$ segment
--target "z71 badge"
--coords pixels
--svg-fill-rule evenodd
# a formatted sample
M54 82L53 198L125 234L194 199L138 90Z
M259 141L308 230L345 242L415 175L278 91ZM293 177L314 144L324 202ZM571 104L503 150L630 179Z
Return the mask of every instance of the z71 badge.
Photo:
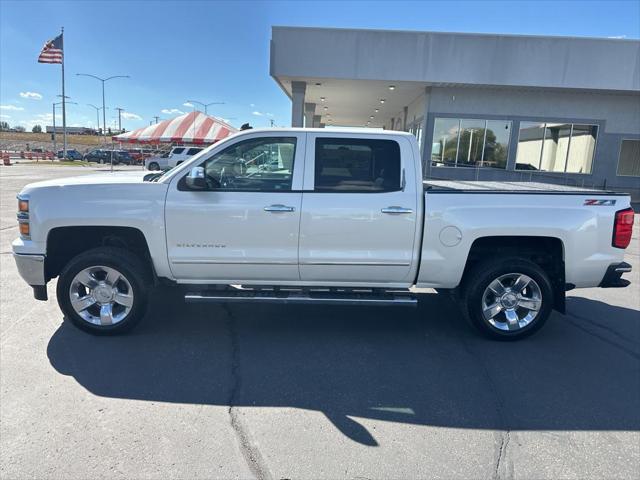
M584 201L584 205L587 206L613 206L617 203L615 199L588 199Z

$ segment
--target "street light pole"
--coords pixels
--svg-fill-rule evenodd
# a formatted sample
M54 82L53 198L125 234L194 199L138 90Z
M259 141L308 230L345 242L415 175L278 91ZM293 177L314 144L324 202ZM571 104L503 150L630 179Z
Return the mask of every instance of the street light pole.
M105 95L105 83L110 80L117 78L131 78L127 75L119 75L103 78L91 74L81 73L77 73L76 76L87 76L101 81L102 85L102 97L103 119L103 143L106 143L106 118ZM113 171L113 148L111 154L111 171Z
M52 104L53 136L54 150L57 156L56 128L55 120L56 112L55 110L57 105L63 105L64 101L59 102L53 102ZM63 101L72 97L67 96L57 95L57 97L63 97ZM63 156L66 155L66 143L64 143ZM67 101L66 104L72 104L77 105L77 102L71 102Z
M194 100L187 100L188 103L196 103L203 106L205 115L207 114L207 110L208 106L215 105L221 105L225 103L226 102L211 102L206 104L202 102Z
M99 117L99 112L102 108L103 107L98 107L92 104L86 104L89 106L95 109L96 111L96 119L97 119L96 123L96 127L99 131L100 126Z
M56 103L54 102L53 101L52 106L53 132L53 143L55 155L57 155L56 131L55 116L55 109Z
M116 109L118 112L118 130L120 134L122 132L121 123L121 112L125 109L118 107Z

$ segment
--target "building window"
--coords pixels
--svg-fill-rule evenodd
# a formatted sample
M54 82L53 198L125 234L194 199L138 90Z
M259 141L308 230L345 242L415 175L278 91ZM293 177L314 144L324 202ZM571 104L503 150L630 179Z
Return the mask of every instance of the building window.
M520 126L516 159L516 170L533 170L549 172L591 174L597 136L598 125L536 122L521 122Z
M640 140L622 140L621 145L617 171L617 175L622 176L640 176Z
M433 166L476 167L506 168L511 127L511 122L503 120L436 118L434 125L432 151L431 157Z

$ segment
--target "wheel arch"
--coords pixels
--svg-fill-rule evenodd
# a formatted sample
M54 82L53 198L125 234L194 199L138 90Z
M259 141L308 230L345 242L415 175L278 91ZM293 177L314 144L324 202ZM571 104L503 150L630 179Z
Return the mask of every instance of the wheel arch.
M565 292L571 288L565 281L566 270L565 265L565 245L561 238L546 236L484 236L474 240L469 250L462 277L460 288L465 288L465 279L468 278L468 273L480 262L494 256L508 257L515 256L524 258L538 264L548 275L553 287L554 295L554 309L562 313L565 313Z
M143 232L137 228L126 226L64 226L52 228L49 232L47 238L47 250L45 260L45 276L47 281L59 275L66 264L75 256L85 251L102 246L118 247L136 253L148 267L156 283L157 277L152 260L148 243Z

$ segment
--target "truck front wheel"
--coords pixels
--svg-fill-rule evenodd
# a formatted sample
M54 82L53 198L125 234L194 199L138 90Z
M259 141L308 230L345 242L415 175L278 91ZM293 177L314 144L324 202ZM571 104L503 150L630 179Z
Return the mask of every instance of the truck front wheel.
M468 274L464 284L462 305L466 316L476 328L489 337L501 340L517 340L532 334L541 328L548 318L553 308L553 289L547 273L538 265L526 259L518 257L488 260L475 266Z
M113 335L122 333L131 329L141 320L147 310L148 286L152 283L148 269L133 253L120 248L100 247L79 254L68 263L61 273L57 285L57 297L59 305L65 317L80 329L96 335Z

